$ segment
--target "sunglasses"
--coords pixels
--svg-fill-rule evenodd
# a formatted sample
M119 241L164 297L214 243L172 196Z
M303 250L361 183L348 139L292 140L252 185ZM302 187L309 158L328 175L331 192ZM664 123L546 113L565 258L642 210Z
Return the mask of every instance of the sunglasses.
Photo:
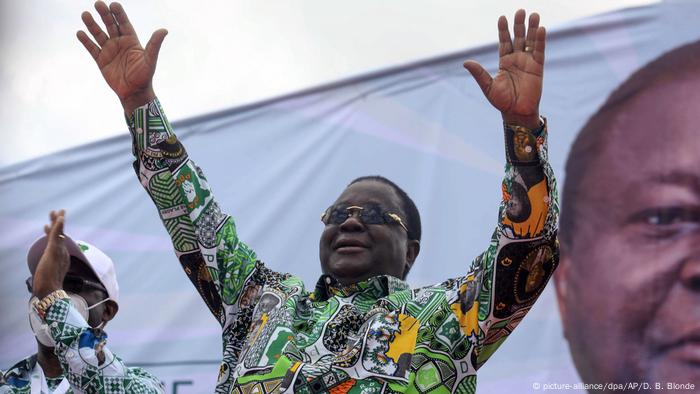
M401 217L395 213L385 210L381 206L374 204L370 204L363 206L330 206L321 216L321 221L327 225L331 224L335 225L339 225L343 223L356 212L358 218L365 224L390 224L397 223L408 233L407 227Z
M108 293L104 286L100 283L96 282L77 276L69 274L65 276L63 284L63 290L68 292L77 294L90 289L96 289L108 294ZM33 291L32 282L33 284L33 277L30 277L26 279L25 283L29 292L32 293Z

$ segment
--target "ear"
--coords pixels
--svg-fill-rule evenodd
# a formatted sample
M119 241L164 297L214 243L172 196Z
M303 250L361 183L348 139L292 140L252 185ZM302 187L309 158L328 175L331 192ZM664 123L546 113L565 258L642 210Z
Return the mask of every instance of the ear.
M112 300L109 300L105 302L103 311L102 316L102 321L105 322L112 320L118 311L118 307L117 303Z
M406 257L406 265L404 271L404 278L406 277L413 265L420 251L420 241L416 240L407 240Z
M554 281L558 307L564 334L564 337L568 339L567 330L567 306L566 308L568 293L568 272L571 261L565 247L561 244L560 255L560 262L554 273Z

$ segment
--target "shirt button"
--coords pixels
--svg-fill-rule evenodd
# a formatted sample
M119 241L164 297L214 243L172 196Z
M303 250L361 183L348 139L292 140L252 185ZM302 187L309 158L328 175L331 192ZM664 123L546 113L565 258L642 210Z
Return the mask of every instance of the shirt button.
M330 277L326 277L325 280L326 284L330 284L331 283L331 279Z

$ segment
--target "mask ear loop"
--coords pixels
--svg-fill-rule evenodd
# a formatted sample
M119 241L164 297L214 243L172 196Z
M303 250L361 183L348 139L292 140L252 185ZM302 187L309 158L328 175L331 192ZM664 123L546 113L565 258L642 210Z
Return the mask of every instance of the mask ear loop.
M94 304L87 308L88 311L99 305L100 305L111 299L108 297L101 301ZM93 328L96 330L102 331L105 325L106 325L106 321L103 320L99 325Z
M110 300L109 296L101 301L94 304L88 307L87 308L88 311L92 309L97 306L102 304L109 300Z
M80 312L82 316L83 311L86 315L82 317L87 321L89 317L89 311L97 306L102 304L111 299L108 297L88 307L85 299L81 296L79 294L69 293L71 297L71 301L74 305ZM97 327L92 327L90 328L101 330L107 322L102 321ZM82 304L82 309L78 304Z

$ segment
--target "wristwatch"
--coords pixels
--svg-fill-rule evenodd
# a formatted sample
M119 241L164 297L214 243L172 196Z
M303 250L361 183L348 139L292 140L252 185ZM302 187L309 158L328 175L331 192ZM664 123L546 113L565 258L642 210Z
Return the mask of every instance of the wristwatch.
M40 300L36 300L33 305L39 316L43 319L45 315L46 311L56 300L64 298L69 298L68 294L62 289L60 289L52 292Z

